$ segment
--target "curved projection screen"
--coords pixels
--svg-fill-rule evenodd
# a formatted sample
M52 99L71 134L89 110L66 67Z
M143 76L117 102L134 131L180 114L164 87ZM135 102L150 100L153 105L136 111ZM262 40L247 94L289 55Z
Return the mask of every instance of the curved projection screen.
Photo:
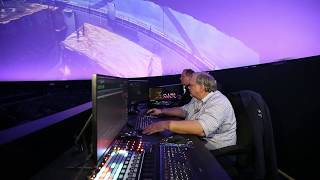
M252 0L240 1L205 0L200 1L164 0L149 1L141 0L82 0L26 1L3 1L0 14L0 81L59 80L91 79L92 74L102 74L121 77L140 77L179 74L185 68L191 68L197 71L206 71L253 65L264 63L308 57L320 54L320 24L318 23L320 15L320 0L282 0L256 1Z

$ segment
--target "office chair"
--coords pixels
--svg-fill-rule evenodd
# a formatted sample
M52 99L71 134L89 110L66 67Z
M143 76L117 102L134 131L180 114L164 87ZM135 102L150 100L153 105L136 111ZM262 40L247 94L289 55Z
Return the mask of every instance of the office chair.
M235 145L211 151L212 153L217 159L233 179L243 179L248 180L252 179L257 180L269 180L277 179L277 168L275 148L274 146L272 125L268 107L261 96L256 92L248 90L241 90L243 91L233 92L227 95L234 109L237 122L237 144Z

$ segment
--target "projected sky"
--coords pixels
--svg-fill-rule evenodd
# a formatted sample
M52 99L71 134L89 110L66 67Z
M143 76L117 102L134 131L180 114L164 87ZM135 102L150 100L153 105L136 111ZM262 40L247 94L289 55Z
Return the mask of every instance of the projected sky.
M93 73L125 77L140 77L179 74L185 68L191 68L197 71L204 71L231 68L318 55L320 54L320 48L317 44L320 39L320 26L317 19L320 15L320 2L312 0L253 1L255 0L237 1L205 0L201 1L190 0L186 2L179 0L171 1L157 0L153 1L133 0L89 0L76 0L64 1L60 0L53 4L40 1L45 4L24 2L16 3L4 2L4 8L0 15L0 81L91 79Z

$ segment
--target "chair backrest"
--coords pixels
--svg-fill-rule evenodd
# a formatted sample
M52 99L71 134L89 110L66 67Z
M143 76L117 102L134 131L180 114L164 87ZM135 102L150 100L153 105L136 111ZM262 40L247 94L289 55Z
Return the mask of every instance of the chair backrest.
M253 150L253 128L250 120L247 113L246 112L246 108L243 103L240 92L234 92L229 94L228 93L228 98L233 106L237 122L237 131L236 129L237 137L237 146L242 148L246 150L248 152L246 153L242 153L237 156L237 166L239 167L243 167L252 166L253 160L251 155Z
M234 109L237 121L237 145L247 147L248 150L251 151L249 154L245 154L238 156L237 164L242 167L243 166L249 166L251 165L253 169L254 179L276 179L277 173L277 169L276 156L273 137L273 133L271 120L269 110L267 105L261 95L253 91L247 90L241 90L243 91L233 92L228 95L228 97Z

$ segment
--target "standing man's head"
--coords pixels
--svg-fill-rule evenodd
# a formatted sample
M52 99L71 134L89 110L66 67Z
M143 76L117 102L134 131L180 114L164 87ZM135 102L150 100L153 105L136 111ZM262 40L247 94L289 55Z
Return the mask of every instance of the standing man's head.
M180 78L181 82L181 84L186 86L189 85L192 75L194 72L192 69L184 69L182 73Z
M200 100L207 96L210 92L213 92L217 90L217 83L215 79L210 74L203 72L199 73L193 73L192 77L190 81L189 88L191 95L197 99Z

